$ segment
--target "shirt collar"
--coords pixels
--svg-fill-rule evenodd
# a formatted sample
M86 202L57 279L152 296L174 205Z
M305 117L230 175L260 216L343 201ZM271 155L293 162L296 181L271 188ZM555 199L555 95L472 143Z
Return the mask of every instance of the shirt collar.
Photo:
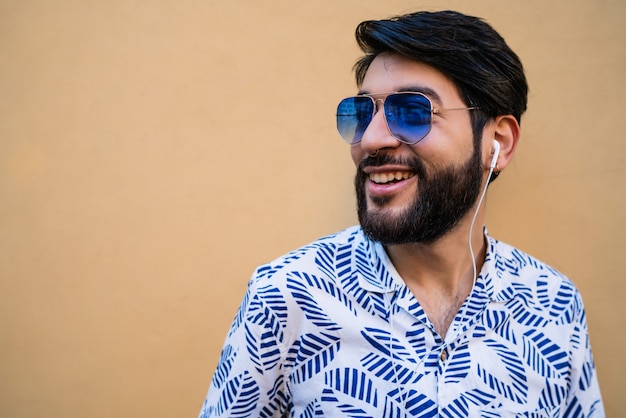
M385 293L396 292L404 283L389 258L381 243L373 241L367 238L361 230L360 239L356 243L356 250L353 259L353 271L355 271L358 277L360 287L366 291L378 293Z
M361 231L360 238L356 244L356 255L353 259L354 269L358 277L359 284L363 290L379 293L397 292L405 284L393 265L381 243L369 240ZM506 259L498 251L498 241L490 236L484 227L484 233L487 243L487 250L485 260L478 276L476 288L481 289L492 302L504 302L511 299L514 294L510 285L510 281L503 277L504 266Z

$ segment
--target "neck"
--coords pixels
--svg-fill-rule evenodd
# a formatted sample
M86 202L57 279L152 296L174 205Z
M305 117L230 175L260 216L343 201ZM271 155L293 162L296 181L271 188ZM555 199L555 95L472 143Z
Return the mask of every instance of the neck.
M483 232L484 216L482 207L476 217L475 226L471 228L474 211L470 212L454 229L435 242L428 244L420 244L416 243L388 246L386 250L394 266L408 287L420 303L441 336L445 336L448 328L458 310L471 291L476 275L480 271L486 254L486 244ZM470 228L474 260L470 253L469 240ZM476 274L474 268L474 262L476 267Z
M407 284L414 284L424 286L433 286L453 288L466 280L473 281L474 272L472 259L470 252L468 238L469 230L465 228L457 233L450 233L432 244L409 244L395 245L386 247L387 252L396 269ZM485 256L486 248L482 227L478 227L472 234L472 246L477 272L481 268Z

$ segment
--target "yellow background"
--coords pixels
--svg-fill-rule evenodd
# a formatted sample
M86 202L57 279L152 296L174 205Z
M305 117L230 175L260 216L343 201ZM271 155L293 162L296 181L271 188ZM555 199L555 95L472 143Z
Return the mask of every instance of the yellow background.
M439 1L361 0L148 0L144 1L0 0L0 417L172 417L197 416L225 336L254 267L318 237L354 224L353 168L348 149L335 132L334 113L338 100L355 92L351 67L359 54L352 35L357 22L416 10L450 8L484 17L500 31L525 64L531 89L517 157L490 192L488 223L492 235L520 247L570 276L584 295L599 376L609 417L626 411L623 377L626 367L625 233L626 3L622 0Z

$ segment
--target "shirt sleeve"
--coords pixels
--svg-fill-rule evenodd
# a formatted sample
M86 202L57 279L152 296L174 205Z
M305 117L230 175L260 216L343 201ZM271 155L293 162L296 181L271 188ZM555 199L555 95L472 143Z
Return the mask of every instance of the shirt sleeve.
M279 318L264 300L264 289L257 286L253 276L243 300L224 343L219 362L198 418L219 417L281 417L287 408L288 400L285 394L285 380L283 374L283 354L281 350L282 328Z
M582 299L577 293L575 316L573 323L573 331L570 339L571 355L571 368L572 372L570 380L570 390L565 407L564 416L595 418L605 417L604 409L591 348L585 312Z

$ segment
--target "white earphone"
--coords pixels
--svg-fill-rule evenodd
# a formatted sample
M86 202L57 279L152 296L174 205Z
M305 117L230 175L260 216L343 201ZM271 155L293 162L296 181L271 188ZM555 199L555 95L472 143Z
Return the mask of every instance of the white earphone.
M488 177L477 204L470 226L468 237L468 244L473 270L472 286L470 292L470 297L474 289L478 274L476 262L472 244L472 233L479 209L483 201L489 184L489 180L496 166L500 150L500 145L498 141L494 139L493 142L494 149L492 158L489 169ZM462 319L461 323L465 321L466 310L463 308Z
M490 167L490 170L494 169L496 165L500 150L500 145L498 141L494 139L493 143L494 147L494 152L492 160L489 169Z

